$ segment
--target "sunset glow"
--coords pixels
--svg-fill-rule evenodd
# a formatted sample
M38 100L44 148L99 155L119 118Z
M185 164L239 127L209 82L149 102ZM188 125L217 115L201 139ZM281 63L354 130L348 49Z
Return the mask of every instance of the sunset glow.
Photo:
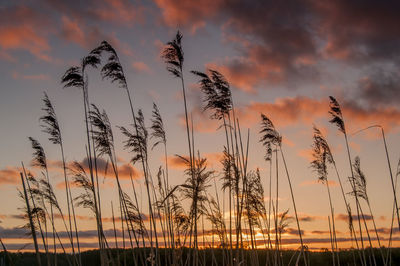
M399 221L395 211L392 177L396 183L399 172L400 88L400 1L237 1L209 0L187 1L176 0L24 1L3 1L0 5L0 135L0 238L8 251L35 251L24 199L20 173L49 181L63 214L54 206L54 226L67 253L73 253L68 230L70 221L75 219L81 251L99 248L99 222L109 246L131 247L124 218L123 193L131 200L146 231L151 237L139 239L140 245L150 247L157 237L160 248L170 246L168 223L167 210L174 194L188 218L191 210L197 213L196 223L198 248L229 246L231 238L234 246L242 240L245 248L275 249L278 235L281 250L301 250L299 238L310 251L335 250L332 240L341 249L356 248L362 233L364 247L400 247ZM83 196L75 201L75 216L69 210L68 197L76 198L91 191L73 178L79 174L78 164L89 180L94 177L95 203L101 213L99 221L91 208L82 203ZM210 106L217 96L208 96L204 87L204 76L223 75L215 84L229 88L226 106ZM62 138L62 145L50 140L42 117L46 115L44 92L54 108ZM329 146L326 169L316 170L315 130L314 126ZM108 120L114 144L105 148L96 137L96 106L103 122ZM257 176L261 181L260 203L266 212L254 214L255 224L251 225L249 188L257 192ZM203 173L205 181L199 193L199 207L194 207L190 180L190 168ZM183 59L179 67L168 61L167 50L173 40L179 40L178 29L182 36ZM27 137L38 141L45 151L46 168L34 161L33 141ZM210 217L217 205L225 228L225 243ZM164 123L165 139L154 133L154 102ZM231 171L237 171L239 190L223 185ZM83 75L80 84L69 84L68 70L77 65L76 75ZM117 62L122 68L123 79L103 67L110 62ZM356 244L349 230L349 215L343 197L351 208ZM364 175L366 181L354 197L356 178ZM53 230L48 223L49 250L53 253ZM147 131L135 138L135 132L140 132L141 111ZM229 170L224 169L223 159L233 157ZM266 130L261 114L274 124ZM37 227L39 249L44 252L45 248ZM175 237L187 246L193 238ZM334 110L336 100L340 107L341 117ZM357 200L365 217L358 215ZM238 207L242 201L243 209L238 219ZM236 233L239 219L242 237ZM361 172L357 172L357 155ZM344 121L334 120L335 115ZM327 151L321 146L319 152Z

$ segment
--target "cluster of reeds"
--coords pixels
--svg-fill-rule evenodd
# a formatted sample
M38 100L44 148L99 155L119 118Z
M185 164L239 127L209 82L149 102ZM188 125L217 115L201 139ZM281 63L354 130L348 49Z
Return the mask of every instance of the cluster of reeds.
M127 265L127 261L132 261L134 265L205 265L205 248L211 248L213 265L260 265L258 249L265 249L267 265L283 265L282 252L283 247L282 236L291 221L295 221L299 242L298 249L290 263L308 265L307 248L304 241L290 173L283 149L283 138L267 115L261 114L260 142L265 149L265 160L270 174L264 178L268 185L265 191L260 170L248 168L250 129L244 136L235 108L228 80L218 71L211 69L190 72L198 78L198 83L204 97L204 110L211 112L211 117L220 123L225 139L220 173L208 169L207 159L202 156L195 144L194 123L187 101L184 74L184 55L181 35L179 31L173 40L167 43L162 55L169 72L181 82L187 141L187 154L177 156L185 165L186 180L172 187L169 179L167 137L161 112L155 103L149 127L141 109L135 107L124 71L116 50L108 43L104 41L81 60L80 65L69 68L62 77L61 82L65 88L73 87L82 91L86 162L66 162L60 124L52 103L46 93L43 99L43 115L40 119L40 123L50 142L59 146L65 187L66 211L62 208L53 188L46 155L42 145L34 138L29 137L33 150L32 166L41 170L37 178L24 167L21 174L22 190L19 194L24 201L24 209L37 257L37 265L57 265L57 257L51 254L71 252L72 256L68 260L68 265L82 265L81 246L75 208L87 208L95 219L100 265ZM345 139L349 165L351 191L346 193L330 147L320 130L314 127L313 158L311 165L320 181L326 186L329 202L329 223L333 266L341 263L339 252L334 209L328 176L329 169L333 168L340 186L343 199L349 218L349 234L357 248L353 251L356 264L356 253L362 265L378 263L372 250L373 245L365 216L373 214L368 196L366 178L362 171L359 157L352 159L348 142L348 135L340 106L334 97L330 97L331 123L337 126ZM130 126L113 127L106 112L93 103L89 95L88 75L86 71L90 67L99 70L102 77L124 90L127 95L131 117ZM131 189L122 186L113 132L116 128L122 132L124 148L131 153L130 163L140 166L143 175L145 195L138 195L146 200L145 208L139 205L137 189L131 175ZM114 178L118 194L118 202L105 202L100 188L101 178L99 159L107 161L106 171ZM383 128L379 127L382 133L394 196L393 215L397 214L400 229L399 213L396 195L397 174L393 179ZM114 239L107 238L103 224L103 210L111 205ZM292 207L280 212L279 197L280 187L288 185ZM155 171L149 167L149 159L155 148L161 149L166 161ZM375 220L372 219L383 265L390 265L390 243L386 252L381 244ZM68 242L61 241L60 230L66 230ZM284 171L287 180L283 185L280 175L280 166ZM217 180L219 176L224 195L218 193ZM214 250L221 250L222 261L217 261ZM61 217L62 228L56 226L55 217ZM44 249L46 262L42 262L40 254ZM356 221L353 220L352 208L356 210ZM364 242L366 237L362 234L367 234L369 248ZM212 228L205 229L207 220ZM72 183L77 190L72 193ZM210 187L214 187L215 193L210 192ZM267 192L268 203L264 200ZM211 238L206 239L207 231ZM292 208L294 216L289 215Z

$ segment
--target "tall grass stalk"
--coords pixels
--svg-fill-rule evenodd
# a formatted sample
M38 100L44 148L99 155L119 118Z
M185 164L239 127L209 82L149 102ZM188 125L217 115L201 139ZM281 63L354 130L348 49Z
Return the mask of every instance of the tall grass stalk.
M28 215L31 232L32 237L33 239L36 256L36 259L38 266L42 266L41 261L40 254L37 241L36 231L35 226L33 220L32 214L26 187L25 184L24 178L22 173L20 173L21 180L23 188L23 198L25 201L26 206Z
M101 260L101 265L103 266L105 262L103 249L103 234L101 216L98 204L98 200L97 193L95 188L94 165L92 159L92 144L90 136L89 121L88 114L90 110L89 104L88 87L88 79L86 73L86 68L89 66L97 68L100 63L100 59L98 53L92 51L91 53L82 59L79 66L73 66L68 69L64 74L61 79L61 83L63 84L64 88L75 87L82 90L84 111L84 119L86 130L86 137L87 145L86 147L88 156L87 156L90 178L90 182L92 183L93 201L93 205L97 227L98 243L100 251Z
M141 113L138 113L138 117L136 117L134 110L131 96L124 71L117 53L113 47L107 42L103 41L100 46L93 50L98 54L105 52L109 53L108 62L101 68L101 74L103 78L109 79L113 82L115 82L122 88L126 91L128 98L132 116L133 120L133 124L135 129L135 135L127 135L127 137L132 136L135 138L141 138L143 139L144 128L137 119L141 117ZM152 225L152 229L150 229L150 236L151 254L153 254L153 238L152 233L157 231L156 223L154 217L152 205L151 201L150 188L150 173L147 167L147 147L145 147L139 143L136 143L137 149L136 154L137 152L136 159L132 161L134 162L140 159L145 177L150 218L150 224ZM156 254L157 260L159 260L158 239L157 234L155 234L156 250Z
M334 259L333 263L335 266L335 256L337 256L337 264L340 265L340 261L337 244L336 231L334 210L332 202L330 189L329 184L328 175L328 171L327 169L328 165L333 163L333 157L331 151L327 142L319 129L314 126L314 131L313 140L314 138L313 147L313 161L311 162L311 166L318 176L318 181L320 181L326 185L329 202L330 209L331 213L332 227L332 252L334 256L333 259Z
M34 152L33 153L32 166L37 167L39 167L43 172L48 184L50 184L50 180L48 171L46 155L42 146L37 140L31 137L27 137L31 143L32 148ZM51 216L49 217L51 221L51 223L54 223L54 214L53 209L54 205L52 201L49 201L50 208L50 212ZM56 240L55 235L55 229L53 225L53 247L54 253L57 254ZM54 258L54 262L56 266L57 264L57 256L55 255ZM41 194L44 196L45 198L45 194Z
M70 237L71 241L71 245L73 254L75 257L75 251L73 238L72 234L73 230L72 227L71 214L71 210L74 224L75 236L77 241L77 245L79 258L79 265L82 265L79 238L76 220L74 205L72 201L72 197L69 182L67 178L67 170L64 152L63 142L60 128L59 124L53 105L50 100L47 94L44 92L43 102L45 107L42 109L45 113L45 115L41 116L39 120L42 122L43 131L49 135L49 139L52 143L60 146L64 179L65 186L66 192L67 210L69 225L69 229L68 233Z
M388 151L386 139L384 129L381 125L373 125L368 127L367 127L357 131L351 134L353 136L364 131L372 128L376 128L380 129L385 151L386 159L390 176L392 189L393 195L393 200L396 210L397 219L399 228L400 230L400 220L399 211L396 193L396 182L394 182L393 174Z
M289 186L292 202L293 207L295 214L296 223L298 231L301 248L301 252L304 258L305 265L307 265L306 257L304 251L304 246L303 242L302 233L297 212L296 204L293 191L291 180L288 170L282 147L282 138L280 134L276 130L271 120L261 113L262 127L260 132L262 135L260 140L266 147L269 143L279 147L280 152L284 166Z
M356 188L354 182L354 175L348 140L347 132L346 131L345 124L340 105L334 97L330 96L330 109L329 113L332 117L329 122L337 126L339 131L344 135L348 160L349 165L351 174L351 183L356 203L356 207L359 227L360 235L361 246L364 258L364 263L366 263L364 252L363 253L364 247L361 223L359 205L360 207L358 196L356 192Z
M34 190L39 190L39 183L34 176L30 173L27 174L25 167L23 162L21 162L21 165L28 189L30 195L29 195L32 200L33 209L35 214L39 229L42 240L43 246L45 250L47 262L48 265L51 265L47 240L46 239L45 233L43 233L42 223L44 222L45 226L46 233L47 235L47 230L46 213L44 212L44 208L40 207L40 204L37 204L34 195ZM42 195L38 200L42 202L44 207L44 200ZM35 187L36 188L32 188L30 183L34 183Z

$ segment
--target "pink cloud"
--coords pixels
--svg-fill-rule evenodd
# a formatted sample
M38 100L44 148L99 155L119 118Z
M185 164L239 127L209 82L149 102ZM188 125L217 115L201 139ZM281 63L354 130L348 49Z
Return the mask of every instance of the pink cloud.
M143 14L144 7L133 5L130 1L126 0L105 0L100 4L96 5L93 12L97 18L104 21L108 21L115 22L127 25L131 25L133 21L134 22L143 22L144 19Z
M62 27L60 32L60 36L64 39L73 43L75 43L82 47L87 49L91 49L97 45L99 45L102 40L106 40L118 49L121 47L121 42L113 35L106 34L101 31L99 27L93 26L88 26L80 19L75 19L68 17L64 15L61 19ZM124 44L123 52L129 54L133 52L126 48L127 44Z
M150 67L146 64L145 63L140 61L137 61L132 63L132 67L137 71L143 73L150 73L151 71Z
M4 8L0 10L0 17L2 17L2 22L0 25L0 47L3 55L7 51L23 50L27 51L37 58L44 61L50 62L53 60L48 53L51 49L46 36L52 29L52 25L48 23L48 19L36 11L28 7L19 6L21 7L16 7ZM8 59L13 58L9 54Z
M194 2L190 1L168 0L155 0L156 3L161 10L162 14L163 21L169 26L174 27L183 27L188 26L193 32L200 28L205 26L205 19L217 14L219 7L222 5L223 1L219 0L215 1L211 0L205 0Z
M49 62L51 61L50 55L46 54L50 49L47 39L42 36L38 35L34 29L30 26L10 26L6 28L0 28L0 45L2 49L7 50L26 50L39 59Z
M27 75L21 74L17 72L13 72L12 75L13 78L18 80L19 79L27 80L40 81L48 80L51 78L48 75L44 74L31 75Z

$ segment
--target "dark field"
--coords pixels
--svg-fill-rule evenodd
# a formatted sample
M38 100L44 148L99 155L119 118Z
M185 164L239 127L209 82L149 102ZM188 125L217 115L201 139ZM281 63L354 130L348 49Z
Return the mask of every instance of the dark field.
M17 266L36 265L36 260L35 253L10 253L11 263L4 252L0 252L0 266L12 265ZM206 250L199 250L199 265L226 265L226 261L222 258L222 249ZM307 251L308 265L332 265L332 253L329 251ZM358 257L359 255L357 250L346 250L339 252L340 261L341 265L361 265ZM82 264L86 266L95 266L100 265L99 250L82 251ZM284 265L295 265L298 255L298 251L290 250L282 251L281 263ZM119 251L120 265L135 265L133 261L131 250ZM273 251L267 254L266 250L258 249L256 252L259 265L269 265L274 263L272 261L268 264L266 260L268 255L270 256L270 261L273 257ZM391 265L400 265L400 248L391 248L392 257L392 261ZM62 253L57 256L57 266L69 266L68 259L72 260L72 256L67 257ZM241 265L253 265L251 255L256 251L244 250L246 258ZM164 255L165 250L161 249L161 265L173 265ZM116 258L118 257L116 249L111 249L111 257ZM183 252L183 261L186 261L186 256L190 250L186 249ZM375 257L379 258L379 249L373 249ZM140 252L146 251L146 255L150 254L150 249L141 249ZM305 265L302 257L299 261L299 265ZM376 265L383 265L382 261L377 259ZM42 261L46 261L45 254L41 253ZM117 259L109 265L118 265ZM152 265L148 260L145 265ZM365 250L367 254L371 250ZM140 261L138 265L144 265ZM136 254L139 250L135 250ZM224 252L230 252L226 250Z

